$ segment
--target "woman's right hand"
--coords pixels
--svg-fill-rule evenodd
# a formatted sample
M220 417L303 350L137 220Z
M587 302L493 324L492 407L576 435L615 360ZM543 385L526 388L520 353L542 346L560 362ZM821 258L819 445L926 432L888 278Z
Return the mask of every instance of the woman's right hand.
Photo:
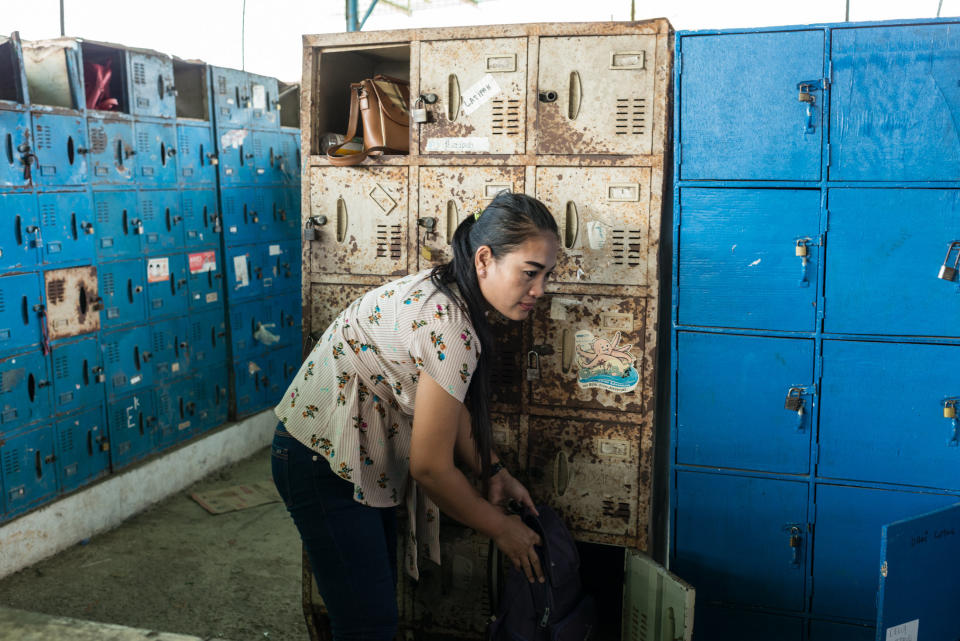
M502 553L506 555L517 569L523 572L531 583L536 580L542 583L544 579L539 557L534 546L542 544L540 536L530 528L526 526L518 515L511 515L506 517L505 524L499 533L492 538Z

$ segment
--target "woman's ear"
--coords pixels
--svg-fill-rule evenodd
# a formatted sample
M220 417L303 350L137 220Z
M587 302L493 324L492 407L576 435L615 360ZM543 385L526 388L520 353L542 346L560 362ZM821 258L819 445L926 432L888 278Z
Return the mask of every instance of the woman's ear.
M486 245L482 245L476 250L474 258L475 267L478 277L485 277L487 269L493 261L493 255L490 247Z

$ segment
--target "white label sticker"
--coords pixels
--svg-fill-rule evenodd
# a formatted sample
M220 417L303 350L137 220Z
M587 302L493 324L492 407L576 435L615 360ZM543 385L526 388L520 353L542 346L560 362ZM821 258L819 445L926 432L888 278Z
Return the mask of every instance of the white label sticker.
M607 235L607 231L603 224L597 221L591 221L586 225L587 233L587 238L590 249L599 250L605 246Z
M500 93L501 89L491 74L487 74L479 81L467 89L462 98L462 110L465 115L470 115L494 96Z
M218 293L216 292L211 292L207 294L206 295L205 299L207 303L212 303L217 301L218 299Z
M234 268L237 287L245 287L249 285L249 277L247 267L247 258L245 254L242 255L234 256L233 260L234 262Z
M191 423L191 421L185 421L178 424L178 431L181 431L190 427Z
M488 152L490 148L489 139L485 137L464 137L462 138L432 138L428 140L426 148L427 152Z
M886 632L886 641L918 641L919 618L893 627L888 628Z
M171 372L175 373L180 371L180 364L178 363L173 363L171 366Z
M235 129L233 130L228 130L221 135L221 148L227 148L231 147L235 148L239 148L244 142L249 133L246 129Z
M266 109L266 95L265 86L258 84L252 84L252 105L254 109L259 109L261 110Z
M169 258L165 257L161 258L148 259L148 263L147 267L148 271L148 282L152 283L157 282L161 282L169 280L170 275L169 270Z
M270 245L269 248L269 254L270 256L274 256L281 255L281 250L279 245Z
M138 383L142 380L142 376L140 375L136 375L130 379L130 385L134 385Z
M192 274L216 271L216 258L215 251L205 251L188 255L189 270Z

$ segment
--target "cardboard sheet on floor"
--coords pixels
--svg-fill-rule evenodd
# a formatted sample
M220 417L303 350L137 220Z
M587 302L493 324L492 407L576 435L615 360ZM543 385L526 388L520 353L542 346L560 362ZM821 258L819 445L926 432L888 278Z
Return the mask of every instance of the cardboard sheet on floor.
M191 497L206 510L212 514L219 514L251 508L266 504L280 501L281 499L273 483L268 481L232 486L215 490L191 493Z

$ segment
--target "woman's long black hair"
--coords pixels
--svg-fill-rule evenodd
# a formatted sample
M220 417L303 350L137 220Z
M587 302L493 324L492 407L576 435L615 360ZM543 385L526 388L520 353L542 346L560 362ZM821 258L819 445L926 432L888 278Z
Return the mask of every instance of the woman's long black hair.
M547 233L558 236L558 227L549 210L539 201L527 195L501 191L479 215L470 215L458 225L452 238L453 257L450 262L436 266L431 272L431 280L438 289L459 302L468 314L479 339L481 346L477 367L472 377L465 402L471 417L471 433L480 457L482 476L486 478L489 470L492 441L490 422L490 373L493 362L494 343L491 328L486 319L486 313L489 307L480 289L474 261L476 250L482 246L488 246L495 261L513 251L530 238ZM450 285L456 283L459 296L452 291Z

